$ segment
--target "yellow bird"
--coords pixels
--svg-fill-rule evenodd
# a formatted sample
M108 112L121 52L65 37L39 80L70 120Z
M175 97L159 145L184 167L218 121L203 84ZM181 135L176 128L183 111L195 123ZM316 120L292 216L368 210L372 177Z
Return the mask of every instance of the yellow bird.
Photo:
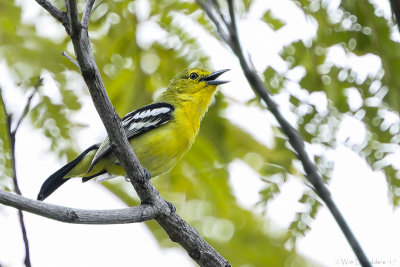
M127 114L122 120L122 125L132 148L142 165L148 172L148 178L155 177L170 171L177 162L191 147L199 130L201 121L208 109L213 96L217 90L217 86L228 82L215 79L228 70L228 69L213 72L202 68L191 68L181 72L174 77L167 88L155 102ZM108 136L100 145L96 144L88 148L72 161L67 164L46 179L41 188L37 200L43 200L69 179L75 177L82 177L82 181L85 182L97 176L107 173L113 176L127 176L118 159L112 154Z

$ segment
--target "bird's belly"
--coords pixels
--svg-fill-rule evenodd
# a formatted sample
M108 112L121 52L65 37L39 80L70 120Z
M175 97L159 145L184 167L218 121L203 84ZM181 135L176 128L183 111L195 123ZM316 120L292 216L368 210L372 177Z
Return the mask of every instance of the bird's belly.
M161 127L150 131L147 135L145 134L136 138L131 141L132 146L141 163L150 173L154 177L155 177L170 171L176 163L191 146L190 142L179 133L179 130L168 127Z
M190 147L192 143L191 137L181 132L177 129L173 127L161 127L152 130L142 135L136 137L130 140L131 145L142 166L146 168L150 173L154 177L158 176L170 171L178 161ZM107 172L117 175L125 176L126 174L122 167L117 164L113 164L114 166L107 168ZM111 156L110 160L116 163L117 161L115 157Z

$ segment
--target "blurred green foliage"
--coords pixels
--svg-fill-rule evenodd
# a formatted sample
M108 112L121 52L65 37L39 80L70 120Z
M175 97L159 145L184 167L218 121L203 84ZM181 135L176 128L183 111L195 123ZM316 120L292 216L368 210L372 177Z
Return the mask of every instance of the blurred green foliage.
M274 94L286 93L290 95L291 110L297 117L297 127L307 143L320 145L324 152L315 155L314 159L325 180L329 181L334 166L323 153L344 144L364 158L373 169L383 171L387 178L390 199L395 207L400 204L400 186L399 171L386 160L394 151L400 136L400 121L398 117L400 76L396 75L400 67L398 43L391 38L395 29L393 21L383 18L381 13L370 2L342 1L339 7L328 11L328 2L316 0L293 1L316 26L316 35L309 41L296 40L282 49L280 56L288 63L288 68L284 73L268 67L263 74L265 82ZM255 139L252 135L226 119L222 114L230 103L219 93L202 124L201 131L190 151L169 174L153 181L163 196L175 204L180 215L191 224L225 257L235 266L311 266L292 250L297 237L306 234L321 205L314 193L306 188L299 201L305 208L295 215L288 229L277 234L268 231L270 223L264 216L239 205L230 185L228 167L234 160L241 160L258 173L265 186L260 192L259 206L265 208L270 200L280 194L281 188L290 177L301 176L302 171L294 154L288 149L288 145L279 128L274 127L274 145L268 148ZM193 1L171 1L142 0L138 1L96 1L89 30L96 60L110 98L118 113L122 115L152 101L153 95L167 86L170 79L179 71L191 66L211 66L206 53L180 18L202 28L212 36L217 37L211 24ZM72 120L71 115L81 110L80 96L87 93L84 87L77 88L70 78L80 79L75 66L61 56L61 51L66 50L73 54L71 43L67 36L54 39L39 34L34 26L22 21L21 7L11 1L0 0L0 60L5 61L18 88L24 93L34 87L32 81L45 74L56 82L52 95L37 87L37 100L29 114L32 125L51 141L49 149L62 158L72 159L78 152L74 140L75 133L81 126ZM350 66L338 66L326 60L331 47L340 47L348 55L360 56L371 54L378 56L382 63L382 69L375 75L370 75L363 79ZM335 136L345 115L361 122L367 133L364 140L338 142ZM1 181L5 180L10 169L9 146L6 131L6 114L0 106L0 157ZM111 181L102 184L128 205L138 205L138 200L127 183ZM290 89L290 83L296 83L308 96L318 93L327 99L327 110L320 110ZM283 30L286 24L269 9L259 19L275 31ZM163 247L175 246L155 222L146 223ZM235 1L240 18L245 19L254 1ZM349 89L357 93L363 99L360 107L351 106ZM301 68L305 74L297 81L290 80L290 73ZM397 119L388 123L385 117L389 113L394 113ZM54 4L63 9L63 1L57 0ZM151 30L155 30L160 38L153 38ZM222 9L226 8L224 1L220 1ZM40 16L50 16L43 10ZM82 0L78 7L82 13Z
M388 184L389 197L394 206L398 206L400 202L400 172L390 159L398 148L400 122L398 114L400 108L399 103L399 93L400 81L397 73L400 67L399 62L399 43L392 37L399 32L393 20L384 18L382 10L367 1L362 2L342 0L338 8L330 7L328 1L308 0L295 1L306 17L316 25L317 29L316 34L312 40L293 42L281 50L281 57L290 65L286 72L280 73L269 67L264 73L265 80L274 93L289 92L293 112L297 114L297 127L306 142L322 147L324 152L315 155L314 159L325 180L329 181L334 165L325 157L326 152L344 144L366 160L373 170L381 171L385 174ZM381 67L376 74L370 74L365 77L358 74L357 70L345 64L332 63L327 57L330 50L341 48L347 56L355 58L370 55L378 56L381 63ZM290 78L290 71L304 69L304 74L298 82L301 89L307 90L307 96L317 93L322 93L328 101L327 110L318 110L317 105L305 101L306 97L295 94L288 89L293 82ZM361 123L367 133L360 141L349 138L340 142L336 138L341 123L345 117L349 117ZM289 233L295 233L294 237L305 232L298 229L300 224L305 229L309 228L309 221L302 218L307 217L314 218L315 212L320 205L318 201L314 201L306 215L297 214L290 227ZM311 197L309 192L305 192L300 201L303 202ZM357 96L362 100L359 106L352 104ZM388 120L389 116L396 119ZM293 240L293 235L288 238Z
M10 191L11 185L11 180L13 176L12 164L11 157L12 151L11 153L11 148L9 130L9 125L8 121L9 121L8 115L6 110L4 102L0 93L0 134L1 138L0 143L0 189Z

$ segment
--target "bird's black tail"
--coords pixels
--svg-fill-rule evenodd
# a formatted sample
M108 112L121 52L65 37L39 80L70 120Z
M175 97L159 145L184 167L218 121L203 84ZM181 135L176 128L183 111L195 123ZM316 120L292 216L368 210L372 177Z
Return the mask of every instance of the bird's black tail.
M90 147L83 152L77 157L73 160L48 177L44 183L43 184L37 197L37 199L41 201L45 199L50 195L58 188L68 180L71 178L64 178L64 176L72 170L90 151L95 150L99 148L99 144L98 146L97 144Z

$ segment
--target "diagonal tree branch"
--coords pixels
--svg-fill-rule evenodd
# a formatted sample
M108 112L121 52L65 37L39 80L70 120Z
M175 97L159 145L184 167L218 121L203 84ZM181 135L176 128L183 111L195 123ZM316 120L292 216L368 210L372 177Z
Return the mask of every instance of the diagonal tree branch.
M150 204L156 210L159 215L156 220L167 233L172 241L179 243L200 266L231 266L228 262L198 234L196 230L175 213L161 196L157 190L146 177L145 171L133 151L128 142L125 132L122 127L120 118L114 109L108 97L98 69L93 55L88 34L88 29L82 26L79 20L75 0L65 0L68 20L67 26L62 22L71 38L74 48L78 64L85 82L88 88L97 111L102 119L108 135L113 152L120 161L122 166L126 172L142 203ZM83 21L89 21L88 15L92 1L88 0L86 4ZM40 4L41 0L35 0Z
M233 0L227 0L230 19L230 23L228 23L225 30L220 29L222 24L221 21L226 21L224 18L215 16L211 5L207 5L203 0L195 0L207 15L212 14L209 18L215 24L218 33L224 33L224 35L220 35L221 39L230 46L233 52L238 58L243 71L248 81L255 93L261 97L271 112L275 117L280 125L282 130L287 135L288 140L302 164L308 181L313 185L315 191L324 202L335 219L360 262L362 266L371 266L371 265L357 240L337 207L333 201L330 193L325 185L314 164L310 159L305 149L304 142L297 130L293 128L280 112L277 105L273 100L270 92L257 75L256 72L245 56L241 47L237 29ZM227 31L229 36L224 36Z

